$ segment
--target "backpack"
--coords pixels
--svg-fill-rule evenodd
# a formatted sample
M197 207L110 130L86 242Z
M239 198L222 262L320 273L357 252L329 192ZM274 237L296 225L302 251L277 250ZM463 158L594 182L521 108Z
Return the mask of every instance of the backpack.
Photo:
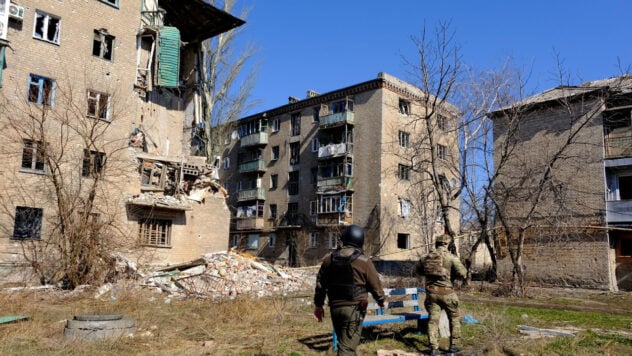
M441 277L448 277L448 271L444 268L444 264L443 255L435 251L428 254L425 259L423 264L424 268L424 273L426 276Z

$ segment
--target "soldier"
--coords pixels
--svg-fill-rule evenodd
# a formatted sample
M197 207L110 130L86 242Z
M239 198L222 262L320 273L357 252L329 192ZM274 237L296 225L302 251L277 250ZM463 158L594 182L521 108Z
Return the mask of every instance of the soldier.
M373 264L362 251L364 240L364 230L356 225L350 225L344 232L341 239L343 247L324 257L317 278L314 299L314 317L318 322L322 322L324 315L323 305L326 296L330 309L333 327L338 339L338 355L356 355L355 351L360 342L362 327L368 301L368 294L370 292L380 306L384 308L385 296L377 272Z
M459 299L453 288L452 279L457 277L462 279L466 277L467 271L457 256L453 255L447 248L452 238L448 235L441 235L436 238L435 246L435 250L420 260L417 266L417 273L425 276L427 293L424 305L429 315L429 321L428 334L431 351L431 355L438 355L438 336L439 322L442 309L445 310L449 320L450 332L450 347L448 351L452 353L459 351L461 347L460 340L461 335L459 313Z

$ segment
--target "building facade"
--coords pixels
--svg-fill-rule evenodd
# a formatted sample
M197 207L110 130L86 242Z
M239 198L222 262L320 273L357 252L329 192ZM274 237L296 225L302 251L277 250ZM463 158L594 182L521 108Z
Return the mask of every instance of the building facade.
M500 178L497 186L506 188L499 193L506 197L503 208L510 212L507 216L511 226L517 228L524 225L526 216L530 220L525 236L523 260L527 281L550 285L617 290L630 290L632 266L632 220L629 189L632 189L629 179L632 169L631 133L632 81L628 75L571 86L558 87L529 98L514 107L493 113L496 168ZM513 270L508 257L500 261L500 272L509 276ZM512 154L503 156L507 142L512 142ZM533 204L535 197L534 192L538 192L538 204ZM544 189L538 189L538 182L544 182ZM551 178L543 179L545 172Z
M244 24L241 20L202 1L149 0L141 1L99 0L77 1L24 0L14 2L0 0L0 93L3 99L0 115L3 164L0 192L4 208L1 215L0 262L3 267L30 266L39 263L33 254L37 249L44 254L48 236L59 232L61 211L67 212L66 221L83 221L73 215L89 215L112 231L116 250L142 262L165 264L183 262L207 252L226 250L230 215L215 168L202 157L190 156L191 129L201 118L199 82L204 76L198 70L201 41Z
M458 161L458 150L455 130L456 110L447 103L432 113L422 104L426 94L416 87L384 72L375 79L323 94L309 90L305 99L290 97L288 104L240 119L226 146L220 176L230 194L229 204L233 213L230 244L280 264L299 265L314 265L330 250L336 248L341 231L350 224L362 226L366 230L365 250L377 260L409 261L426 252L435 235L444 231L443 219L438 216L435 196L430 185L424 178L425 173L413 168L432 151L427 147L427 126L431 124L443 164L442 177L447 181L454 181L453 169ZM458 202L455 202L450 219L458 232Z

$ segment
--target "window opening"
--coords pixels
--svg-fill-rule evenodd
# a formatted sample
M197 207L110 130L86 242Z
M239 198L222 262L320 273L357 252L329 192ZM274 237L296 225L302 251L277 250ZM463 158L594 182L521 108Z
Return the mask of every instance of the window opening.
M43 209L30 207L16 206L14 225L13 239L40 239L41 235L43 213Z
M33 37L38 39L57 44L59 44L59 39L61 19L52 15L36 11L35 16Z

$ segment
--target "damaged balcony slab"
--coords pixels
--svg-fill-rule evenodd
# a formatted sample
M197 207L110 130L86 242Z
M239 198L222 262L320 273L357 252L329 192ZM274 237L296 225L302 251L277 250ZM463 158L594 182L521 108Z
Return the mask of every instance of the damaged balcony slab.
M189 211L193 208L185 201L183 201L173 196L158 195L151 193L143 193L132 197L128 199L127 204L132 205L151 207L158 207L172 210L185 211Z

